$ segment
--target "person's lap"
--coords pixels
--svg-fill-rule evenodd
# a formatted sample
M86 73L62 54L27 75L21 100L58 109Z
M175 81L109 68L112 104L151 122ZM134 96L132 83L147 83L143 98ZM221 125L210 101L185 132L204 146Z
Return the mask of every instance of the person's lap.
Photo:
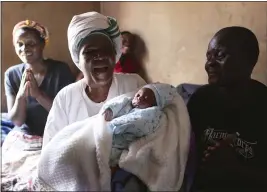
M1 185L2 190L13 190L20 186L21 186L27 183L27 178L30 174L36 170L38 161L41 153L42 143L42 137L38 136L30 135L27 133L27 129L20 127L16 127L8 133L2 146L2 169L1 173L2 179L2 187Z
M3 180L2 190L12 190L21 188L23 189L27 188L28 182L28 177L23 177L27 175L30 176L36 170L38 161L41 153L42 143L42 137L38 136L30 135L28 129L25 127L15 127L7 136L3 144L3 152L2 173L1 173ZM110 184L113 186L114 191L142 191L146 190L146 186L136 177L130 173L122 169L118 169L115 174Z

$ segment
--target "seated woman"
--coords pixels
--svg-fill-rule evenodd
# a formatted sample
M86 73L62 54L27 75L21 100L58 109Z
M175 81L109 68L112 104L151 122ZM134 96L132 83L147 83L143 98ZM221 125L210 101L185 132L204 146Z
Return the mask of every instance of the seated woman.
M188 108L193 130L195 134L197 146L197 171L194 184L194 191L247 191L265 191L264 186L266 182L265 168L266 157L264 153L266 145L265 130L267 127L267 87L258 81L251 79L253 69L257 62L259 53L259 45L256 37L250 30L243 27L227 27L218 31L210 41L207 52L207 61L205 66L208 76L208 80L209 84L198 89L192 96L188 104Z
M112 18L104 16L96 12L88 12L80 15L74 16L68 27L68 40L69 48L73 61L84 74L84 79L68 86L61 90L56 97L47 119L44 135L44 145L52 139L56 133L66 126L77 121L83 120L97 114L105 102L106 101L119 95L136 90L147 83L139 76L135 74L114 74L113 70L116 62L119 60L121 53L121 41L120 32L116 20Z
M30 134L42 136L48 113L52 105L53 99L60 90L67 85L74 82L74 78L67 64L63 63L63 62L50 59L43 59L43 52L46 42L48 42L48 32L46 28L34 21L25 20L19 23L14 27L13 34L13 43L17 54L24 63L10 67L5 73L5 89L7 100L8 111L10 118L16 126L21 126L25 123L24 129Z
M63 63L63 62L50 59L44 59L43 54L45 46L48 41L48 30L40 24L34 21L27 20L19 22L14 28L13 33L13 42L16 53L23 63L10 67L5 73L5 91L7 99L8 113L9 117L16 126L7 136L3 144L3 162L2 173L10 171L9 168L12 169L13 158L12 153L16 153L18 155L17 151L34 150L40 150L42 145L42 137L48 113L52 105L53 100L56 95L61 89L75 80L67 64ZM6 162L12 163L7 167L3 165ZM22 160L25 156L21 156Z
M145 86L137 92L134 92L119 96L106 102L103 107L97 115L75 123L65 127L55 135L51 141L43 148L40 160L38 164L38 171L31 183L30 188L39 191L45 188L49 190L60 191L68 190L73 191L143 191L134 189L122 190L112 187L111 177L111 172L115 171L113 179L116 176L116 165L132 173L142 180L148 187L152 191L178 191L181 187L188 153L190 130L190 122L185 103L175 90L171 85L158 83ZM121 182L128 183L126 179ZM112 120L108 122L104 120Z
M137 75L140 71L140 65L133 53L133 47L134 41L133 36L130 32L126 31L122 31L124 32L121 32L122 42L122 54L119 60L116 64L114 68L114 72L119 73L137 73ZM77 77L77 80L79 80L83 78L84 77L82 72L80 72Z
M114 74L114 68L115 64L119 59L121 55L121 38L119 28L115 19L110 17L107 17L96 12L89 12L74 16L69 25L68 30L68 42L69 48L73 61L82 72L85 75L83 79L64 88L59 92L55 99L52 107L48 116L44 134L43 142L44 148L50 140L62 129L66 126L76 122L98 114L104 103L113 98L122 94L135 91L140 87L146 84L144 80L137 74ZM134 180L134 184L139 189L139 185ZM131 189L134 185L129 185Z

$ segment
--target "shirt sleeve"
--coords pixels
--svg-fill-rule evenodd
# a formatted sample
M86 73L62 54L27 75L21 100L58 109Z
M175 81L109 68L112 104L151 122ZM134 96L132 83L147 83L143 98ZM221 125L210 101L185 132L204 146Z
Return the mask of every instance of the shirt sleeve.
M45 146L60 130L69 124L66 111L65 110L65 106L67 106L66 101L65 94L65 90L61 90L57 95L54 100L52 106L48 115L46 124L43 137L43 146Z
M5 92L6 96L11 96L9 95L15 96L16 94L14 88L12 86L10 79L10 75L8 71L6 72L5 73L4 80L4 84Z

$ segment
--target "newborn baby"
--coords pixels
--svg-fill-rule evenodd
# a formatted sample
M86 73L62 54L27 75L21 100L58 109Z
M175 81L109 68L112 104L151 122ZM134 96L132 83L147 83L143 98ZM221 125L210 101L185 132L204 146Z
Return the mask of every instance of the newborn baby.
M128 149L130 143L140 138L148 135L154 132L158 128L160 120L162 113L162 109L168 105L173 101L174 96L178 94L175 88L168 84L157 83L153 84L150 84L143 87L135 94L134 98L128 97L125 96L122 100L117 101L103 107L104 112L103 112L105 120L108 121L108 128L112 130L113 136L112 147L110 159L110 167L116 167L120 158L121 154L124 149Z

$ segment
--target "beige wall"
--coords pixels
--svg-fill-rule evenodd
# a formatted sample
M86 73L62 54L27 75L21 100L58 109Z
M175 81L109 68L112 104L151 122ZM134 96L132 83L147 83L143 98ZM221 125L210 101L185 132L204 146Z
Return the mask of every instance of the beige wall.
M221 28L226 26L235 25L239 25L247 27L254 31L259 41L261 51L259 61L254 71L253 78L267 84L267 58L266 54L267 40L267 2L260 3L226 2L138 2L103 2L101 5L101 13L113 16L117 18L122 30L128 30L139 33L143 38L147 45L148 51L148 60L146 63L147 72L153 81L159 81L171 83L176 85L183 82L202 83L206 83L206 75L204 70L205 56L208 43L213 34Z
M122 30L129 30L137 33L145 40L148 50L148 59L145 66L152 81L159 81L171 83L175 85L183 82L200 83L206 83L206 75L204 70L205 54L209 40L216 31L223 27L233 25L241 25L252 29L256 34L260 43L261 52L259 61L254 71L253 77L267 85L267 58L266 54L267 40L267 3L217 2L200 2L196 3L184 2L104 2L96 2L2 2L2 23L1 28L2 38L2 60L1 64L2 106L5 110L5 98L3 90L3 73L8 67L20 62L14 51L12 44L12 30L14 25L18 22L27 18L39 21L48 27L51 34L51 38L50 43L45 52L45 56L65 61L74 69L67 47L67 26L73 15L92 10L100 11L104 14L116 17L118 20Z
M2 2L2 46L2 67L1 71L2 91L2 106L5 110L5 100L3 82L4 77L3 76L5 70L12 65L20 63L19 59L16 55L12 43L12 32L14 25L18 22L22 20L28 19L35 20L39 22L48 27L50 34L50 41L48 46L45 52L45 56L55 59L61 60L67 62L75 71L75 68L73 64L68 50L67 41L67 28L70 21L74 14L78 14L89 11L100 11L100 2Z

